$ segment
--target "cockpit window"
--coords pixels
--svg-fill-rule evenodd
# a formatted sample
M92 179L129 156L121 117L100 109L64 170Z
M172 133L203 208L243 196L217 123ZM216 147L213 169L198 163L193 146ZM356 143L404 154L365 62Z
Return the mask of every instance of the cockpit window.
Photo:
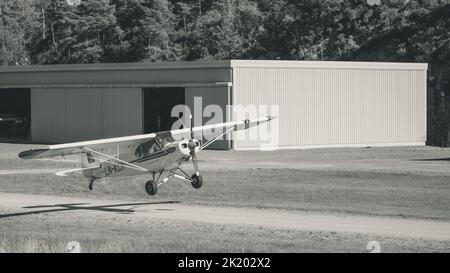
M157 135L156 139L157 139L161 146L162 147L164 147L166 144L171 143L175 141L173 137L171 136L170 132L158 132Z
M156 139L152 139L148 141L141 144L136 148L135 152L135 156L138 157L146 156L147 155L161 151L162 149L158 142L157 143Z
M138 145L135 151L135 156L138 157L138 158L142 156L142 150L141 145Z
M146 155L161 151L162 149L158 143L155 139L153 139L151 140L141 144L143 154Z

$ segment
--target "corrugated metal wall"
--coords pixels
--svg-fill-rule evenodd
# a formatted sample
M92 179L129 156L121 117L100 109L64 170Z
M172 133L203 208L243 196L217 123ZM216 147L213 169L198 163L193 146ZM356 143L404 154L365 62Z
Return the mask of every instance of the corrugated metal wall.
M142 133L142 92L140 88L32 88L31 93L32 139L33 143L59 143L94 139L118 136L131 135Z
M348 68L315 68L238 66L233 68L233 104L246 106L251 104L262 105L279 105L279 147L320 147L382 145L424 145L426 140L426 69L410 69L368 68L364 69ZM267 145L259 141L242 140L242 132L234 135L234 149L249 149Z
M103 88L102 91L103 125L103 137L111 137L132 135L141 134L143 133L143 120L142 88Z

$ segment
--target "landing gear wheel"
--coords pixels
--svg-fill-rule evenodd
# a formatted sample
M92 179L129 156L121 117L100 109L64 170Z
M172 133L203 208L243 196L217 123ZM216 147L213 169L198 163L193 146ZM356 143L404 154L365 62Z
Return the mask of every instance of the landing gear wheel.
M148 194L152 196L156 194L157 192L157 185L155 181L153 180L149 180L145 185L145 189Z
M95 177L91 177L89 180L89 182L88 189L92 191L93 189L93 184L96 179Z
M203 180L201 175L193 174L191 177L192 181L191 183L194 188L197 189L201 188L203 183Z

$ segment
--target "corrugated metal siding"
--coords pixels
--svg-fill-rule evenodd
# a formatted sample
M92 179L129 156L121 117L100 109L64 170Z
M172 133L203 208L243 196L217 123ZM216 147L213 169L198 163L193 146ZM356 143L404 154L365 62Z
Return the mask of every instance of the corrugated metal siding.
M52 89L31 89L31 129L32 139L34 143L46 143L61 142L63 133L66 128L66 109L65 100L65 93L60 90Z
M31 90L32 141L36 143L57 143L95 139L107 137L120 136L131 134L138 134L142 132L142 114L141 89L112 89L90 88L37 88Z
M94 139L98 138L102 136L102 112L101 93L101 89L91 89L69 88L65 90L66 121L66 129L62 132L59 133L65 142ZM59 113L55 113L56 116Z
M102 93L103 119L103 138L112 137L134 135L143 133L143 125L142 92L142 88L103 88Z
M316 68L274 67L233 67L233 105L279 105L279 147L342 146L373 145L397 145L417 143L424 144L426 137L426 71L393 69L370 69ZM236 133L234 143L234 149L254 148L265 145L257 141L239 140L242 134Z

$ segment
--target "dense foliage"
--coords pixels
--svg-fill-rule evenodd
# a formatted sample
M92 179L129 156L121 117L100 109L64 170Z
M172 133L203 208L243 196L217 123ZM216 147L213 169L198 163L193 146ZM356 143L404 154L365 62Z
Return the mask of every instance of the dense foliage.
M430 100L429 144L450 147L450 22L450 4L447 0L294 0L71 0L0 0L0 65L115 62L168 61L210 59L283 59L306 60L356 60L429 62L430 66L429 80Z

